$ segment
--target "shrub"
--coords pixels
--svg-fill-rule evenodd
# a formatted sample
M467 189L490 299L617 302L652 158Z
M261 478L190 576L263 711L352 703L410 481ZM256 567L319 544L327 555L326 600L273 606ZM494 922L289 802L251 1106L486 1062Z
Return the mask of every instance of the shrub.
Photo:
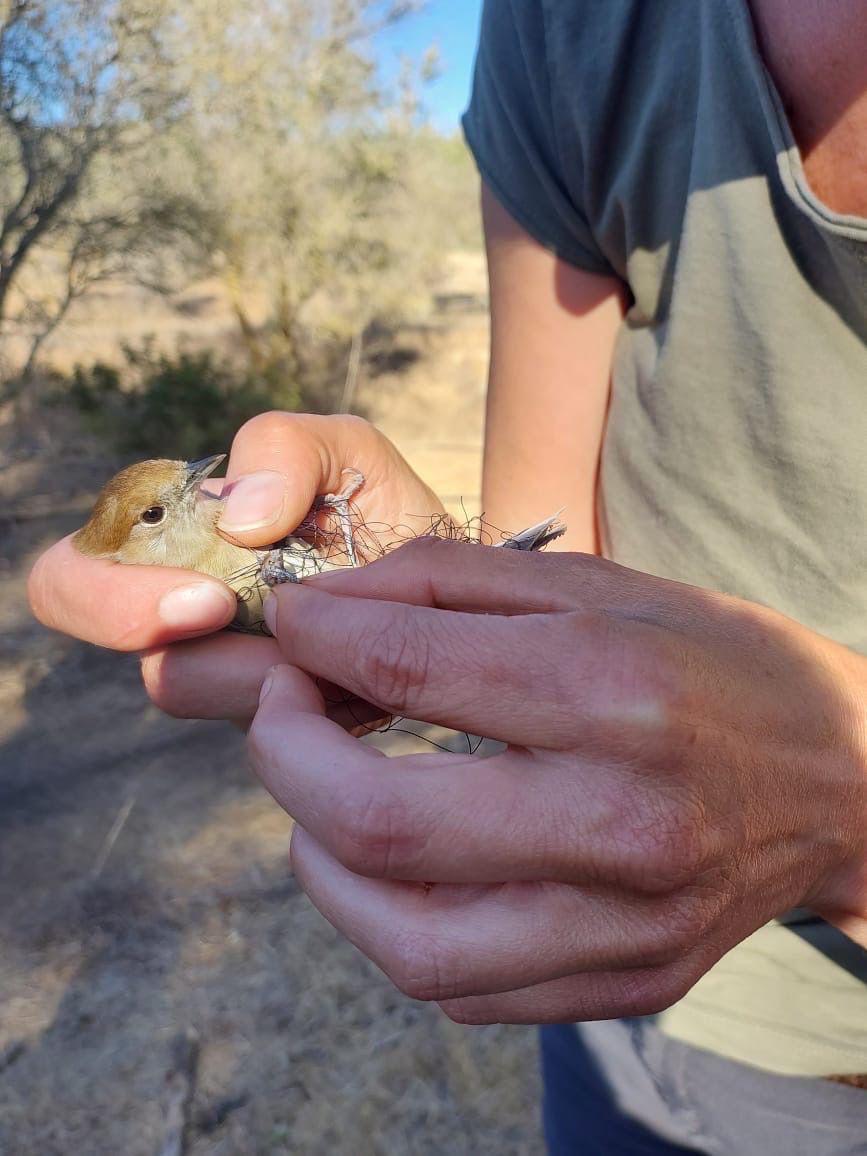
M173 356L156 352L148 345L140 349L124 348L125 366L120 369L99 362L87 368L77 367L63 395L73 403L88 426L123 457L165 457L189 460L228 449L236 429L255 414L274 407L286 409L310 408L315 399L305 398L278 363L255 372L243 371L208 352L197 353L183 352Z

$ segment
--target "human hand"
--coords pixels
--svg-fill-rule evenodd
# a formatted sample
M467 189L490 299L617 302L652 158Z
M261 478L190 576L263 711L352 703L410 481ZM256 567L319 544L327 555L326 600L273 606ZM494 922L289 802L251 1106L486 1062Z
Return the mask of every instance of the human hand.
M281 658L273 639L214 633L232 621L236 606L235 595L219 581L198 573L161 567L124 566L83 556L66 537L37 561L30 578L29 593L34 614L46 625L102 646L125 651L146 651L142 670L149 694L161 708L180 717L251 719L264 673ZM234 540L253 547L264 547L292 532L306 516L317 494L340 489L342 471L350 466L363 472L365 485L354 501L366 525L417 522L422 530L445 511L436 497L411 469L392 444L370 424L354 417L325 417L274 412L258 416L243 426L234 440L226 474L230 492L219 528ZM367 710L336 706L333 714L348 725L374 717Z
M773 917L795 906L809 906L867 944L867 748L863 723L867 691L867 662L770 610L579 555L528 555L432 540L414 543L360 571L330 574L278 591L269 609L285 664L273 672L248 738L253 765L278 802L297 820L291 854L297 878L319 910L412 997L438 1002L458 1022L550 1022L647 1014L673 1004L730 948ZM387 759L327 721L316 686L301 670L339 683L381 709L508 742L506 752L484 759L442 753Z

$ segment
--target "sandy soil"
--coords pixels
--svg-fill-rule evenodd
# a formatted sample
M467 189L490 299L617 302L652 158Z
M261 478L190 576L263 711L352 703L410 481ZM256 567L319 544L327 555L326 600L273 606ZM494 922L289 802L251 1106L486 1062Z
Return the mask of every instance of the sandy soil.
M178 1036L193 1032L198 1048L187 1152L206 1154L539 1153L535 1043L528 1029L458 1029L432 1008L406 1001L317 915L286 870L288 823L245 770L242 735L224 725L169 721L147 703L134 661L43 632L27 615L23 585L30 561L53 539L77 526L108 467L89 443L71 445L61 420L0 431L6 449L0 469L0 633L0 1120L0 1152L16 1156L149 1156L161 1151L173 1105L184 1099L184 1077L173 1070ZM362 383L359 399L418 469L455 507L477 503L485 355L484 278L478 257L456 260L435 326L405 336L415 355L404 371ZM111 317L93 323L99 331L123 329L122 296ZM68 340L81 348L98 343L83 321Z

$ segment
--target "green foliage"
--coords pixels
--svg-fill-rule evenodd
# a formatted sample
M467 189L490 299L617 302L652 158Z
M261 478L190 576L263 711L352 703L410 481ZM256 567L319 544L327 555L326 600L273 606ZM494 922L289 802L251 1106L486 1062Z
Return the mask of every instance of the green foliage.
M242 372L228 362L219 362L210 352L184 352L172 357L156 352L148 345L141 349L126 348L124 369L98 363L88 368L77 367L67 387L55 391L56 400L69 399L81 414L87 426L125 458L167 457L189 460L228 449L236 429L253 415L272 408L291 409L315 407L315 398L306 397L287 379L278 363L257 374Z
M290 357L304 366L313 345L324 339L345 342L369 327L422 319L430 307L431 291L448 248L451 199L443 182L431 181L433 134L423 130L419 93L428 70L425 62L405 66L395 87L384 89L376 60L376 30L417 10L419 3L372 0L284 0L277 4L262 0L240 7L232 0L184 0L178 11L173 49L176 83L188 96L188 112L174 137L176 156L167 168L188 197L200 205L210 229L208 247L232 301L251 361ZM261 328L251 324L247 306L252 296L264 303L269 322Z
M461 138L445 138L426 127L422 91L437 67L435 54L404 63L397 81L386 86L379 63L379 32L424 8L424 0L164 0L25 0L0 20L0 237L18 237L13 255L0 251L0 310L32 344L23 379L50 347L43 344L78 299L100 282L132 280L163 293L177 290L204 276L217 278L234 315L248 369L228 392L245 395L295 382L296 392L321 397L324 382L343 381L348 346L375 330L427 319L448 252L480 243L476 180ZM140 365L132 357L115 392L94 378L80 400L85 412L105 386L106 398L141 392L143 374L155 382L168 371L154 364ZM224 368L212 361L195 372L225 395ZM183 357L177 358L171 378L184 393Z

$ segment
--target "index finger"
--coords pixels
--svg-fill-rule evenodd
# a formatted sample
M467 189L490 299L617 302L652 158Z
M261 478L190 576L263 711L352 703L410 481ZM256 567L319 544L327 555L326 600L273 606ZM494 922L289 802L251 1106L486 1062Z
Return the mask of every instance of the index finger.
M210 633L228 625L236 614L237 602L234 593L217 580L202 574L158 566L130 566L86 557L76 550L69 536L54 545L36 561L28 581L28 595L33 613L44 625L89 642L115 650L136 651Z
M288 663L339 685L391 713L520 745L555 748L571 745L592 700L605 690L603 683L605 649L588 623L585 629L575 615L534 614L510 617L474 614L329 594L312 585L296 584L280 587L265 608L270 626Z
M339 595L348 595L456 610L510 615L578 610L607 610L637 613L653 608L675 584L625 568L599 556L561 552L528 552L490 547L477 542L451 541L428 535L407 543L384 557L358 569L342 568L320 574L308 580L315 588Z

